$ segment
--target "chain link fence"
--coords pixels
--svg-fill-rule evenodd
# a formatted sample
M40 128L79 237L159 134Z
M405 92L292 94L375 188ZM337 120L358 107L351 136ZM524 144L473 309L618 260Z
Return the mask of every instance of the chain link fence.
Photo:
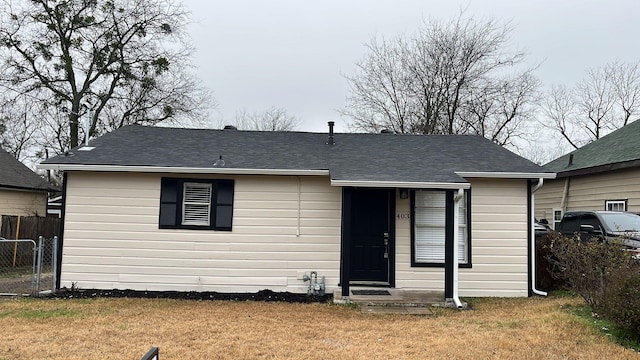
M38 295L44 292L50 292L55 290L55 279L57 260L57 237L46 239L40 236L37 240L27 239L12 240L0 238L0 295L16 295L20 296L29 295Z

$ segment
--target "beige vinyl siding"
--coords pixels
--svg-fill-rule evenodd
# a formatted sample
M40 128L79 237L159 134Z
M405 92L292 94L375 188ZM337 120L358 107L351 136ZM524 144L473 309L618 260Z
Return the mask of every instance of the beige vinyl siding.
M640 211L640 169L627 169L592 175L576 177L571 178L568 196L567 211L574 210L605 210L605 200L628 200L628 211Z
M24 191L4 189L0 189L0 215L27 216L46 216L47 193L43 192Z
M460 268L459 277L459 296L528 296L528 258L527 180L478 180L472 179L471 184L472 252L472 268ZM411 267L410 220L396 219L396 288L416 290L422 289L443 291L444 287L444 267ZM397 213L410 213L409 200L397 199Z
M235 180L233 227L231 232L225 231L158 229L158 220L161 174L86 173L70 172L68 178L61 286L70 286L74 283L83 288L237 292L253 292L268 288L275 291L306 292L308 283L303 282L302 275L316 270L319 276L325 276L328 291L337 286L339 277L341 189L330 186L328 177L260 176L215 176L219 179L230 178Z
M627 200L627 211L640 212L640 169L634 168L606 172L602 173L572 177L570 179L566 203L566 211L577 210L605 210L605 200ZM551 208L560 208L564 188L565 178L545 182L545 185L536 192L535 197L536 216L552 219Z
M542 187L539 188L534 194L535 217L538 219L546 219L551 227L553 224L553 209L561 209L562 198L566 179L555 179L553 180L545 180Z

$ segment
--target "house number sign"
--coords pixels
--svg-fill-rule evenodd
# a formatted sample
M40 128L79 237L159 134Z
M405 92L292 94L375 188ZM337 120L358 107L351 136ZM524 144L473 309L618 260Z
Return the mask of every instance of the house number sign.
M410 213L397 213L396 216L397 219L402 220L406 220L410 219Z

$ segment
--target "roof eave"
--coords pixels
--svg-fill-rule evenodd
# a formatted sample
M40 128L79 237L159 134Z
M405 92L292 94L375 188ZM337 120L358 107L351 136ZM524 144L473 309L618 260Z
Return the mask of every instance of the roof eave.
M557 178L564 178L568 177L586 175L605 172L616 170L638 167L640 167L640 159L635 159L637 160L632 160L623 162L613 163L590 167L557 172Z
M210 167L205 168L193 167L148 166L134 165L100 165L78 164L56 164L42 163L36 166L39 169L65 171L82 171L105 172L133 172L156 173L175 173L198 174L223 174L246 175L314 175L318 176L325 175L329 175L329 170L319 169L265 169L243 168L232 168Z
M56 189L49 187L42 187L44 188L33 187L15 186L9 185L0 185L0 189L5 189L17 191L36 192L41 192L45 193L49 192L53 192L60 191Z

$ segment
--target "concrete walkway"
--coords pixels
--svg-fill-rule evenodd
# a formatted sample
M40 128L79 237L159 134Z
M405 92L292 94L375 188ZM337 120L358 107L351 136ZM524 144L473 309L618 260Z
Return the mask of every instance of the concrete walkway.
M439 306L445 306L444 292L406 290L387 288L373 288L351 287L348 301L361 305L362 313L406 314L421 315L431 315L430 307L434 305ZM380 294L368 295L354 294L353 290L372 290L372 294L385 289L389 294ZM348 300L341 297L341 289L334 290L334 302L340 303Z

